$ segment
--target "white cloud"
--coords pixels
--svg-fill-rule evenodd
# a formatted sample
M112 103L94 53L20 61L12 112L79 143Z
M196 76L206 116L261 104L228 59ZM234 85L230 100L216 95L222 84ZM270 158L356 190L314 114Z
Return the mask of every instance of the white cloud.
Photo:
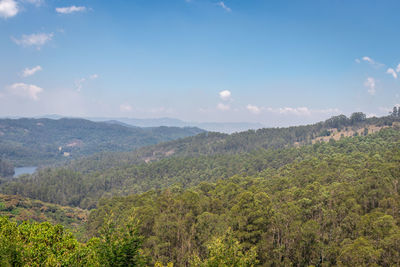
M43 90L43 89L35 85L33 85L22 83L16 83L8 87L8 89L12 94L23 97L27 97L30 98L34 100L38 100L39 99L38 94L44 91Z
M222 111L226 111L230 109L230 106L226 104L220 103L218 103L217 108L217 109Z
M270 107L266 108L260 108L261 110L265 110L269 112L275 113L283 115L288 115L305 116L309 116L319 114L329 114L331 115L340 113L340 110L336 108L320 109L311 109L307 107L299 107L295 108L291 107L287 107L273 108Z
M400 72L400 63L399 63L396 69L396 72Z
M385 115L386 115L394 110L393 109L394 106L398 108L400 107L400 104L395 104L395 105L388 107L380 107L378 108L380 112L381 112Z
M21 35L23 36L19 39L13 38L12 39L17 45L26 46L36 46L38 49L45 44L50 41L51 41L54 35L53 33L37 33L39 34Z
M397 79L398 76L396 72L393 68L388 68L386 73L391 74L395 80L396 79Z
M367 56L363 56L365 57L362 57L362 60L369 63L371 65L376 67L380 67L384 66L384 64L377 62L371 58Z
M225 101L229 100L231 96L231 92L228 90L224 90L220 92L219 91L219 95L221 99Z
M93 74L91 75L90 75L86 78L81 78L75 81L75 88L77 92L80 92L83 87L84 84L90 80L94 80L98 78L100 76L97 74Z
M23 73L22 74L23 77L26 77L34 75L35 73L42 70L42 67L38 65L39 66L36 66L30 69L28 68L24 69Z
M85 83L86 79L87 78L82 78L75 81L75 87L78 92L80 92L82 88L84 83Z
M247 110L254 114L259 114L261 112L261 108L258 107L254 105L249 104L246 106Z
M86 7L82 6L73 6L75 5L68 7L62 7L56 8L56 12L58 13L65 14L70 14L76 12L82 12L86 11Z
M374 60L367 56L365 56L361 59L369 63L373 64L376 62Z
M371 95L375 95L376 91L375 86L376 88L376 82L374 78L370 77L368 77L364 83L364 86L368 88L368 93Z
M12 17L18 14L19 11L17 2L14 0L0 0L0 17L4 18L5 19Z
M231 12L231 8L227 7L225 3L222 1L221 1L216 4L221 7L226 11L229 12Z
M124 112L128 112L132 111L132 106L127 104L121 104L120 107L120 111Z
M306 107L300 107L296 108L288 107L284 107L282 108L278 108L277 111L278 113L282 114L286 114L303 115L310 115L311 113L311 111Z

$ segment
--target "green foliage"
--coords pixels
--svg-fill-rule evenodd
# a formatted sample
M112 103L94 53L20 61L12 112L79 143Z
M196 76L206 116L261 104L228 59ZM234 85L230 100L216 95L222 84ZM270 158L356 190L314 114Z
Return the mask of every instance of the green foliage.
M228 228L227 232L221 237L213 239L208 247L208 256L202 262L198 256L194 256L191 263L192 266L207 267L248 267L257 265L258 262L255 247L254 247L247 251L245 251L237 239L233 235L232 229Z
M105 222L99 232L100 238L96 239L93 239L93 245L98 254L102 266L145 266L146 259L142 255L140 251L142 241L142 237L139 236L137 232L137 222L131 218L127 223L117 227L110 216L105 217Z
M140 250L142 239L137 235L136 226L132 224L128 224L125 228L116 228L108 224L100 234L99 238L94 238L90 240L85 244L79 243L73 236L60 225L53 225L47 222L41 223L33 223L25 222L19 225L11 221L5 217L0 217L0 265L3 266L144 266L145 262L145 258L141 255Z
M54 226L46 222L42 223L23 223L19 225L10 221L4 217L0 217L0 261L2 266L79 266L80 261L76 256L76 252L79 248L79 244L70 233L66 232L61 225Z

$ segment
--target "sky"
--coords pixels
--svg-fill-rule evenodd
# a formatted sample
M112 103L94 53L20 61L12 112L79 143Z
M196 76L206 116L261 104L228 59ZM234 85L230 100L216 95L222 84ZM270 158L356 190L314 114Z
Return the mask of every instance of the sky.
M396 0L187 0L75 0L0 0L0 116L39 116L49 114L79 117L117 117L150 118L169 117L198 122L257 122L269 126L282 126L312 123L337 115L361 111L370 116L385 116L400 100L400 27L399 19L400 1Z

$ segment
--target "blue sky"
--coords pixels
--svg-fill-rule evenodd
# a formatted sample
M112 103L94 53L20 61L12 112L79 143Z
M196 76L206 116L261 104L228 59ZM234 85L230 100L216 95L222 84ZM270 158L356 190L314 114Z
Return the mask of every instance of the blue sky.
M260 122L267 126L276 126L311 123L342 113L348 115L354 111L362 111L370 115L383 115L400 101L400 29L398 20L400 7L400 1L380 0L292 0L227 0L223 1L199 0L132 0L128 1L116 0L69 1L55 0L0 0L0 116L34 116L46 114L59 114L69 116L135 117L140 118L173 117L189 121Z

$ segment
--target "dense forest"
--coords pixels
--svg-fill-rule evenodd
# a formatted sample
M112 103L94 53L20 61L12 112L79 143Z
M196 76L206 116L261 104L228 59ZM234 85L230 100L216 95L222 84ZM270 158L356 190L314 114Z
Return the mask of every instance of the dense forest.
M73 162L65 167L43 169L31 176L27 175L0 185L0 191L6 194L16 194L62 205L68 205L91 209L95 207L100 198L115 195L128 195L134 193L140 193L153 189L160 189L180 183L185 189L203 182L211 182L221 179L225 179L237 174L253 174L266 169L277 169L296 160L300 160L315 153L310 145L313 139L335 129L351 131L351 128L362 129L363 135L367 134L364 130L368 125L383 126L391 125L398 120L397 116L366 119L363 113L354 113L350 118L341 115L313 125L284 128L261 129L256 131L250 131L229 135L217 133L203 133L195 136L168 142L125 153L107 153L99 154ZM152 152L153 160L148 160L148 151ZM308 140L300 146L294 143L303 140ZM157 156L153 151L159 151Z
M69 119L65 118L56 120L50 119L34 119L25 118L21 119L0 119L0 156L12 162L17 166L34 166L51 164L59 162L64 162L68 159L75 158L103 151L131 151L140 147L159 143L198 134L205 131L198 128L187 127L183 128L173 127L155 127L149 128L129 127L109 122L94 122L82 119Z
M3 182L0 186L3 201L0 207L9 218L0 218L1 265L137 266L258 266L400 266L400 136L399 115L397 111L386 117L367 119L363 113L354 113L350 118L338 116L314 125L249 131L230 135L215 133L206 133L144 148L131 152L97 154L61 167L43 169L34 174ZM28 209L52 205L58 216L50 215L46 208L37 208L31 222L21 222L21 207L18 214L14 210L23 206ZM68 220L74 220L86 212L90 214L74 228L55 226L38 218L48 217L51 222L69 226ZM80 207L69 210L65 206ZM371 133L372 126L378 131ZM19 195L32 199L12 196Z
M112 167L118 167L146 162L150 162L169 157L196 157L200 155L235 154L249 152L260 149L279 149L289 147L295 147L314 143L322 138L329 140L335 131L338 138L349 136L363 135L374 132L367 129L372 126L378 129L390 126L400 122L400 117L392 115L378 118L376 117L366 118L366 115L360 112L355 112L349 118L344 115L335 116L325 121L310 125L289 127L285 128L265 128L257 130L250 130L229 135L220 133L208 132L181 139L142 148L132 152L122 153L99 153L71 163L71 168L80 172L102 171Z
M94 235L108 214L114 214L115 224L120 224L134 214L141 223L140 232L145 238L143 251L155 261L167 262L172 261L179 266L189 265L193 255L203 260L207 259L209 251L207 246L212 243L215 236L222 238L227 234L227 229L231 229L232 235L239 243L244 253L251 251L256 253L258 263L262 265L285 266L329 266L333 265L358 266L370 266L374 265L393 266L400 264L399 194L400 160L400 133L398 129L386 129L377 134L364 137L346 138L342 140L312 145L301 160L296 160L277 169L268 168L251 175L242 174L214 182L202 182L196 187L185 189L179 185L162 190L153 190L142 194L101 200L97 209L91 212L88 224L88 233Z

